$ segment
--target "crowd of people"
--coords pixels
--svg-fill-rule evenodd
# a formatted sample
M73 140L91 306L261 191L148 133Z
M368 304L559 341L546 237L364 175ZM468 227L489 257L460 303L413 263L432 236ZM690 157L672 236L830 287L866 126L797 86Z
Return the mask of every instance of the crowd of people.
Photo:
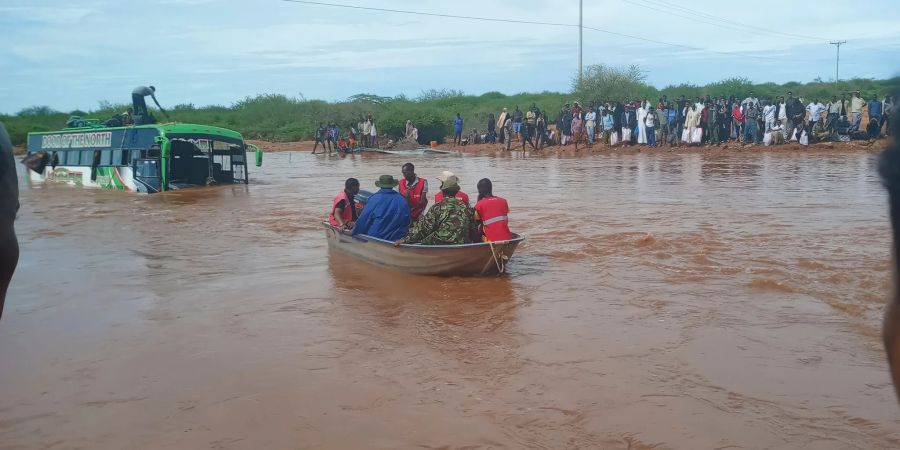
M599 143L611 146L643 145L651 147L713 145L728 143L775 145L793 141L804 145L819 142L877 139L890 133L890 123L900 105L893 96L879 98L873 94L867 102L858 91L826 99L814 98L804 99L789 91L783 96L759 99L751 90L746 98L699 96L692 100L682 95L676 100L670 100L664 95L653 103L649 99L613 102L591 103L585 107L578 101L567 103L554 115L544 112L534 103L525 111L516 106L513 111L503 108L497 116L490 114L483 132L475 128L464 136L464 120L459 112L452 119L453 145L482 144L499 144L506 152L516 147L540 150L548 146L593 146ZM369 115L348 127L345 134L336 123L320 124L315 133L314 154L322 145L323 151L349 152L360 147L378 148L378 132L374 119ZM418 142L419 131L411 120L406 120L403 138Z
M508 225L509 206L506 200L493 194L491 181L485 177L477 183L478 198L473 207L470 203L469 196L461 190L459 178L451 172L445 171L437 179L441 182L439 190L434 197L434 205L428 208L428 181L416 175L414 164L406 163L401 168L402 177L398 180L392 175L381 175L374 185L380 189L368 197L364 202L359 200L360 184L356 178L347 179L343 190L334 198L328 221L332 226L350 231L354 235L364 235L394 242L395 244L452 245L480 242L497 242L509 240L513 237Z
M320 122L314 134L315 145L311 153L315 154L320 144L325 152L331 153L333 151L346 153L362 146L369 148L378 148L378 133L375 121L370 114L366 117L360 117L358 123L349 126L346 134L342 134L340 127L335 123L330 123L326 125Z
M835 96L824 104L820 98L804 99L790 92L776 98L758 99L752 91L745 99L707 96L690 100L683 96L672 102L665 95L653 103L649 99L587 105L586 109L577 101L563 105L551 125L546 113L534 104L524 113L517 105L511 114L505 107L496 120L492 113L488 119L485 132L480 134L476 128L462 143L500 143L505 150L512 150L514 139L523 150L529 146L536 151L548 146L592 146L598 143L617 145L671 146L714 145L733 142L749 145L759 144L772 145L793 141L803 144L820 142L876 139L890 133L890 118L896 115L898 104L891 95L881 99L873 95L867 103L858 90L839 99ZM458 113L453 124L458 142L462 120ZM861 123L865 112L868 116L867 123Z

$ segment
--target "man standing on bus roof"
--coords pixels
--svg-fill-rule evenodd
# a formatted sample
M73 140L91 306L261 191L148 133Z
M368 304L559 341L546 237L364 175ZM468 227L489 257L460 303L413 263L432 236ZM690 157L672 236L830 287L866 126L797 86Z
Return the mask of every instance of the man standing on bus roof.
M151 85L150 87L142 86L137 87L132 91L133 112L136 124L153 123L146 104L145 99L146 96L150 96L158 108L165 113L165 111L158 102L155 96L155 87Z

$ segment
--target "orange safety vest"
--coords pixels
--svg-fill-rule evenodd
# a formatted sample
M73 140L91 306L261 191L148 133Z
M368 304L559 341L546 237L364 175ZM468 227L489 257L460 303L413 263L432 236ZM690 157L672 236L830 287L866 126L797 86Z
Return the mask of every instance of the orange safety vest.
M403 196L407 198L408 204L410 208L410 214L413 219L417 219L424 211L427 204L427 197L425 204L421 207L417 207L425 194L425 189L426 181L418 177L417 177L412 187L408 187L406 179L401 180L399 187L399 191Z
M353 208L356 206L350 201L346 192L342 190L334 199L332 209L329 215L329 223L333 226L338 227L340 225L335 218L334 214L339 203L343 200L347 204L340 214L340 216L344 223L351 221L353 217Z
M482 222L483 233L486 240L495 242L500 241L504 241L512 239L512 234L508 225L508 219L509 209L507 201L503 198L494 196L482 199L476 203L475 208L479 218Z

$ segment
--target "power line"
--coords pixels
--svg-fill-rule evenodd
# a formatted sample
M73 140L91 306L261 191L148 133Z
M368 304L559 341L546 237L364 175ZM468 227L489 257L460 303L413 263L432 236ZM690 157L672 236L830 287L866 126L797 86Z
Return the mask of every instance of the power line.
M823 38L797 34L783 32L754 25L751 25L714 15L669 2L664 0L639 0L645 3L654 4L666 8L673 8L692 15L686 18L701 21L693 15L700 15L707 19L728 23L745 28L790 38L814 41L826 41ZM657 11L672 14L671 11L656 9ZM650 8L649 6L632 3L646 8Z
M738 52L725 52L679 44L670 43L642 37L623 33L616 32L585 26L585 29L609 34L657 44L669 46L694 51L713 53L729 56L736 56L743 57L766 60L781 60L782 58L745 54Z
M300 0L281 0L285 2L342 8L406 14L446 18L462 19L495 22L539 25L563 27L578 27L574 24L545 22L508 19L491 18L468 16L432 13L417 11L391 9L353 5L331 3Z
M687 15L693 13L687 13L683 14L681 13L658 8L647 4L640 3L636 1L622 0L626 3L671 15L676 17L683 18L729 30L733 30L734 25L730 25L708 21L701 18L695 17L695 15Z
M493 22L551 26L573 28L578 28L578 24L533 21L510 19L505 19L434 13L419 11L392 9L314 1L302 0L281 0L285 2L352 9L364 10L423 16ZM593 27L583 26L584 29L661 45L701 52L706 52L730 56L734 56L765 60L782 60L779 58L744 54L737 52L725 52L656 40L618 32Z

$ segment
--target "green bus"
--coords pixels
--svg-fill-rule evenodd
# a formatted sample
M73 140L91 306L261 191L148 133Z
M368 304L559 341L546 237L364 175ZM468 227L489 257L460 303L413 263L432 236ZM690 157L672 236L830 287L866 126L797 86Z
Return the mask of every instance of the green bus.
M91 120L82 122L84 126L49 132L33 132L28 134L27 147L28 154L41 154L47 164L40 175L27 170L31 182L64 182L72 185L153 193L206 185L249 182L247 152L255 152L257 167L261 165L262 153L257 146L246 143L238 132L223 128L205 125L177 123L108 127Z

